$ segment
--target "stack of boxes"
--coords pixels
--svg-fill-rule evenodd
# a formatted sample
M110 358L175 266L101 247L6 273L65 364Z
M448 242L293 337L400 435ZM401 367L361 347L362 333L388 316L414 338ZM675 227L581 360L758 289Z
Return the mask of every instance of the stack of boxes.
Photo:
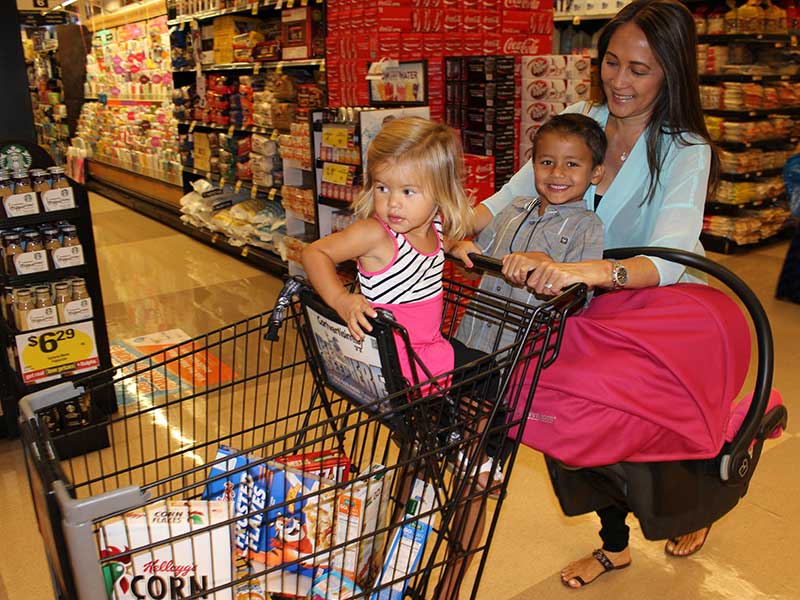
M558 114L571 104L583 100L589 100L591 95L590 57L582 55L542 55L538 56L523 56L521 62L521 120L519 154L520 162L524 163L531 158L533 136L540 127L554 115Z
M462 145L466 153L493 157L496 187L500 187L512 176L516 168L515 153L517 149L516 139L517 123L517 87L515 83L515 56L472 56L468 57L449 57L445 59L446 82L446 101L445 120L451 126L461 131Z
M553 0L378 0L368 3L357 0L328 0L327 68L329 73L329 107L364 105L369 103L368 83L365 78L370 63L385 57L405 61L427 59L430 117L436 120L444 120L443 56L520 55L551 51L553 24Z

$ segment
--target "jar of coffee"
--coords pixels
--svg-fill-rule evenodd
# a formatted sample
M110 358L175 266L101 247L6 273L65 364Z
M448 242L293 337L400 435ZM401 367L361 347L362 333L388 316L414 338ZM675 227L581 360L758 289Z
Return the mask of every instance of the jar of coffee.
M77 278L72 279L72 300L79 300L89 298L88 292L86 288L86 284L85 279L76 277Z
M49 286L38 286L34 288L34 294L35 308L44 308L48 307L53 306L53 302L51 296L51 291Z
M23 233L22 239L25 253L40 251L44 250L43 240L41 234L37 231L27 231Z
M68 247L80 245L80 242L77 233L77 227L70 224L65 224L60 229L62 237L61 242L62 247Z
M71 295L70 284L65 281L55 282L55 299L54 303L56 307L59 323L66 323L65 304L71 301Z
M33 188L29 172L25 171L15 171L12 176L14 187L14 194L28 193L33 192Z
M6 275L16 275L16 266L14 261L14 257L24 252L21 242L20 235L16 233L10 233L5 235L3 243L3 264Z
M19 331L26 331L29 329L28 320L28 316L31 310L35 307L33 298L30 289L22 289L16 291L15 298L15 308L16 326Z
M52 189L64 188L70 186L70 184L66 177L65 172L65 168L62 166L49 167L48 171L51 177L51 182L50 184Z
M40 192L51 190L50 179L47 171L42 169L34 169L30 171L31 184L35 192Z

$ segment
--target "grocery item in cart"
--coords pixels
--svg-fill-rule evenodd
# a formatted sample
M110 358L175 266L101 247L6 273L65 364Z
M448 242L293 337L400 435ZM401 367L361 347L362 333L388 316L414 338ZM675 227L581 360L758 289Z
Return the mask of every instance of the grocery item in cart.
M231 580L232 566L230 528L225 525L212 527L230 518L230 506L227 501L162 501L127 512L121 517L102 523L99 530L100 550L107 597L112 600L179 598L197 594ZM233 600L231 589L224 589L201 597L214 600ZM192 533L191 537L175 538ZM144 546L149 549L136 551Z

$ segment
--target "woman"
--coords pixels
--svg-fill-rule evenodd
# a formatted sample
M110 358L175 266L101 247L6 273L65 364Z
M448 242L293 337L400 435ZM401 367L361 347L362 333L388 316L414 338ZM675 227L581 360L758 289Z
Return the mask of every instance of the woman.
M609 143L605 158L605 176L584 196L588 207L594 209L605 225L605 248L644 246L663 246L704 253L699 241L706 197L716 182L719 164L702 117L696 63L696 31L691 13L677 0L642 0L626 6L605 26L598 43L602 99L598 104L579 103L568 108L567 112L583 112L596 119L604 129ZM558 264L542 253L527 253L528 262L519 261L520 274L534 269L526 284L539 294L554 295L573 282L584 282L593 287L609 289L650 287L697 280L682 266L644 255L621 261L597 260ZM563 584L578 589L607 571L629 565L631 560L628 542L627 511L616 507L599 511L603 548L566 566L561 575ZM496 194L484 202L477 212L479 229L516 197L533 195L533 167L530 161ZM687 556L701 549L709 529L703 529L668 541L665 550L672 556Z

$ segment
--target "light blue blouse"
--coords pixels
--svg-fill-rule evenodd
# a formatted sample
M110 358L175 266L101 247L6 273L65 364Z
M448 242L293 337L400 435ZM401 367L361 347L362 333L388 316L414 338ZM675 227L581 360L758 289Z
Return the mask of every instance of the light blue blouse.
M605 226L605 249L638 246L657 246L681 249L704 255L699 239L702 227L711 158L711 147L696 135L684 135L691 145L683 145L677 136L669 136L663 150L666 154L659 183L651 200L643 205L650 181L650 176L646 153L646 135L642 134L639 138L606 192L596 211ZM498 192L484 202L493 215L497 214L517 196L530 196L535 194L532 162L529 160ZM683 266L653 257L647 257L655 264L660 276L660 286L679 282L696 282L705 280L696 273L687 273ZM569 107L564 112L585 113L592 117L605 129L609 114L607 105L592 105L587 112L587 102L580 102ZM584 196L587 208L594 211L595 186L590 186Z

